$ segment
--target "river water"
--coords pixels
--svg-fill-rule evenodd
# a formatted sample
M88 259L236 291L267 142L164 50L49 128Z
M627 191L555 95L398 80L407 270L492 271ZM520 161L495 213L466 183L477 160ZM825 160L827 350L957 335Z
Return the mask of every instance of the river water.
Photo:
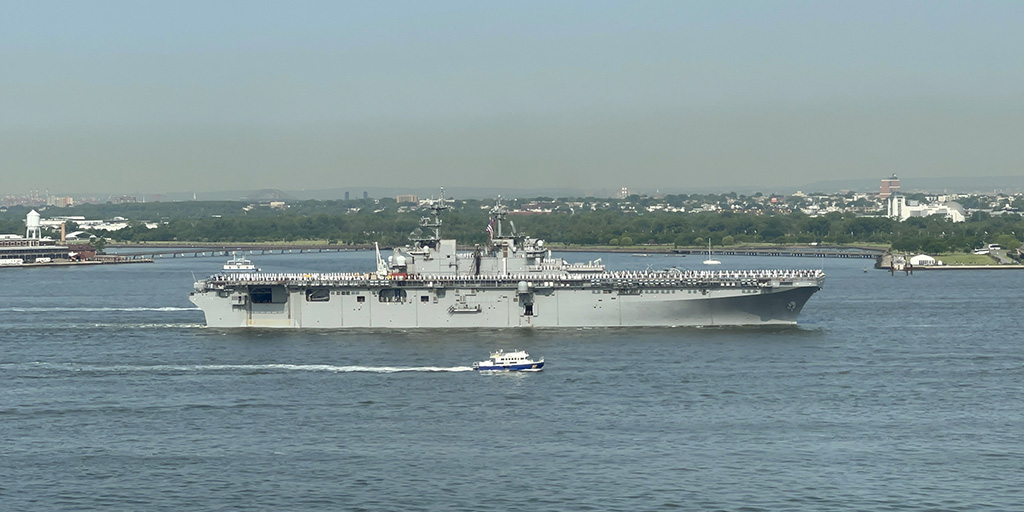
M622 510L1013 510L1024 504L1024 350L1021 343L1022 271L917 272L912 277L869 269L872 260L724 257L722 268L823 268L829 276L824 289L809 300L798 327L354 332L227 331L202 328L203 315L186 300L193 278L217 271L223 258L162 259L155 263L77 268L0 269L0 502L4 510ZM374 268L371 252L253 257L265 271L362 271ZM545 371L531 374L477 374L467 366L497 348L521 348L547 360ZM613 268L700 267L700 257L574 254L572 262L602 257Z

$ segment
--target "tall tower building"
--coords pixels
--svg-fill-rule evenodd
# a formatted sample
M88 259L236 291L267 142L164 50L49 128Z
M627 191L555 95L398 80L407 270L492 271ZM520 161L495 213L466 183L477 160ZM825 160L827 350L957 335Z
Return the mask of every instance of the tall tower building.
M882 179L880 189L880 198L885 199L896 193L900 193L900 180L894 173L891 178Z
M901 221L905 219L904 212L907 206L906 197L897 192L890 195L887 199L887 216L891 219Z

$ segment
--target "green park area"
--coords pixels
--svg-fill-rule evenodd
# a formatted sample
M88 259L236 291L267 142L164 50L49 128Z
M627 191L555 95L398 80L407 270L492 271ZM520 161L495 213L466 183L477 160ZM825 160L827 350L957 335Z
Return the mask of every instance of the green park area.
M952 266L971 266L994 265L998 263L995 259L988 255L983 255L960 253L947 253L937 255L936 259L941 261L947 265Z
M639 253L704 248L710 243L714 249L774 246L801 247L856 247L886 249L901 253L936 255L949 265L992 264L993 258L971 252L988 244L1001 244L1005 255L1014 258L1024 236L1024 217L1018 214L994 215L976 210L963 222L953 222L938 215L912 218L900 222L878 214L867 215L838 212L810 216L797 209L738 212L726 211L640 211L634 203L580 199L553 201L558 204L542 215L525 211L508 215L503 232L543 239L551 249L615 249ZM111 204L91 204L64 208L48 207L42 212L45 219L63 216L91 219L123 219L123 229L96 233L114 244L324 244L342 246L398 246L424 234L420 219L429 212L414 205L397 203L394 199L365 200L297 201L282 210L236 201ZM491 201L471 200L452 201L452 208L442 214L442 235L469 247L488 244ZM28 208L17 206L0 213L0 233L23 233ZM511 212L533 200L508 201ZM59 238L59 230L44 230L44 235ZM70 232L80 229L70 220L65 227Z

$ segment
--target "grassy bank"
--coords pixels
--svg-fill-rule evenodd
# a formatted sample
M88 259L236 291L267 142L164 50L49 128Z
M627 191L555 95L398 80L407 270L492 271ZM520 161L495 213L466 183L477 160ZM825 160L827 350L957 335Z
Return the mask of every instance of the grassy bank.
M936 259L942 261L947 265L953 266L962 265L995 265L999 263L989 255L981 255L961 253L948 253L936 255Z

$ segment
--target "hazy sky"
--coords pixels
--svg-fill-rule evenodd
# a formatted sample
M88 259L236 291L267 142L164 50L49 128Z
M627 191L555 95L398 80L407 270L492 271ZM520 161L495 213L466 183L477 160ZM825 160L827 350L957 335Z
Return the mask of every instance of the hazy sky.
M272 188L294 189L379 186L386 184L469 186L670 189L747 184L799 184L827 179L944 176L1017 176L1024 172L1024 2L858 1L783 2L665 1L560 1L266 2L252 1L0 1L0 195L47 189L57 194L83 191L144 193Z

